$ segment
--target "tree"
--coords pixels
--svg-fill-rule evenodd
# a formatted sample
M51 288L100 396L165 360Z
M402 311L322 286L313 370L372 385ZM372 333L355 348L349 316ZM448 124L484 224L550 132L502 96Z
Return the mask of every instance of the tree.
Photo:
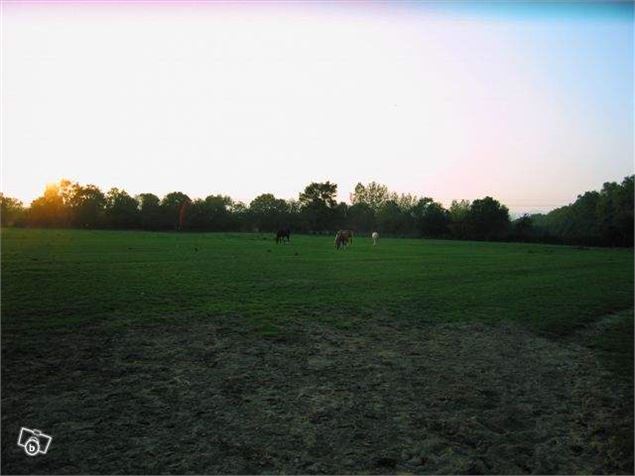
M13 226L18 223L22 219L24 212L24 208L22 202L14 198L6 196L0 192L0 224L3 226Z
M71 182L67 180L62 180L57 184L50 184L46 186L43 196L36 199L32 202L26 214L27 222L30 226L47 227L65 227L70 224L69 215L69 209L67 205L70 194Z
M621 231L621 240L620 245L633 247L634 243L635 219L634 221L635 189L635 175L625 177L622 183L616 199L615 224Z
M334 211L337 203L335 198L337 194L337 185L328 181L323 183L312 183L306 187L304 191L299 196L299 200L302 212L311 231L327 231L335 228L334 220L336 215Z
M600 196L598 192L587 192L579 196L574 203L553 210L546 215L540 222L547 233L561 238L563 242L574 244L600 244L601 238L600 230L597 213Z
M405 212L409 212L413 210L419 201L418 197L415 195L407 193L409 194L402 194L398 195L396 194L392 194L394 195L392 199L397 202L398 206Z
M272 232L277 230L284 226L288 226L289 216L289 208L287 203L282 199L278 199L272 194L268 193L257 196L249 205L249 214L251 222L258 230Z
M166 228L177 230L183 229L186 218L188 206L191 204L191 199L185 194L181 192L171 192L164 197L161 202L161 207L163 218L163 223Z
M230 211L233 203L231 198L227 196L217 195L210 195L204 199L205 210L210 224L210 230L217 231L228 231L231 227L231 218Z
M207 209L205 201L201 199L196 199L188 206L186 221L186 228L189 229L201 231L206 230L211 230L211 221Z
M476 200L472 203L466 218L470 238L490 240L491 239L499 239L503 237L507 231L510 223L509 215L509 211L506 206L502 205L496 200L488 196L484 198Z
M367 203L356 203L348 208L348 216L349 226L353 229L359 232L368 232L372 231L376 228L375 221L375 212Z
M450 223L449 228L452 235L456 238L464 239L468 237L469 234L467 221L471 206L471 203L467 200L453 200L450 207L449 212Z
M354 205L363 204L367 206L375 212L377 212L389 199L393 198L389 192L388 188L384 185L377 183L374 181L365 186L361 183L358 183L355 187L354 192L351 197L351 203Z
M349 210L349 206L344 202L339 202L336 206L333 211L333 229L341 229L352 228L348 222L349 215L348 214Z
M424 197L418 201L414 208L415 222L417 230L421 236L432 237L441 237L447 235L449 230L450 216L448 211L439 203L428 197Z
M624 177L621 184L614 182L604 183L600 192L590 191L578 196L574 203L556 209L543 216L534 216L535 224L538 234L557 237L565 243L613 246L633 246L633 204L634 200L633 191L634 176Z
M407 222L407 217L399 206L397 202L393 200L389 200L382 204L382 205L377 213L376 218L377 226L380 232L391 234L402 234L408 231Z
M143 229L154 230L161 229L163 225L163 221L162 212L160 204L160 200L156 195L149 193L143 193L136 197L139 204L140 223Z
M105 211L106 221L108 226L117 229L126 229L137 228L140 224L140 215L139 202L125 191L117 188L111 188L106 195L106 200Z
M228 206L228 210L230 214L231 225L230 226L232 230L241 231L251 231L249 227L248 218L248 208L243 202L237 201L232 201L232 203Z
M512 222L513 238L517 240L526 240L532 236L533 232L533 222L532 218L528 214L524 214L524 215L520 217Z
M314 182L308 185L299 197L299 201L302 206L308 206L317 203L325 206L329 208L334 208L336 205L337 185L328 181L323 183L318 183Z
M305 216L302 212L302 207L299 200L289 199L291 200L287 200L288 211L289 221L289 225L292 231L301 232L299 231L306 232L310 228Z
M320 232L348 228L361 232L379 231L391 234L411 234L416 232L423 236L438 237L450 236L461 239L505 239L608 246L633 246L635 175L630 175L621 182L605 182L600 191L589 191L579 195L574 202L545 214L526 215L510 222L508 208L489 196L471 203L466 200L454 201L448 210L431 198L390 192L386 186L373 182L367 185L358 183L351 197L352 205L336 201L337 185L329 182L309 184L299 196L299 200L282 200L269 193L257 196L248 207L224 195L213 195L193 201L180 191L168 194L161 200L150 192L133 198L125 191L112 187L105 196L95 185L81 185L65 179L46 187L42 196L35 199L27 209L17 200L0 194L0 222L1 226L80 227L96 227L160 229L189 229L219 231L271 231L288 226L295 232Z
M70 188L70 191L67 195L66 203L69 209L71 224L76 227L85 228L95 228L103 225L104 209L106 202L106 197L96 185L90 185L83 186L77 183L73 183Z
M190 229L212 231L225 231L238 229L239 224L238 220L234 218L234 213L239 213L235 210L242 208L242 204L236 209L233 202L230 197L219 195L211 195L203 199L196 199L187 207L187 217L185 220L184 227Z
M602 237L602 244L614 246L633 246L633 230L634 226L633 217L634 185L634 180L635 176L630 176L625 178L621 184L614 182L608 182L603 184L603 188L600 192L597 208L597 216L600 233Z

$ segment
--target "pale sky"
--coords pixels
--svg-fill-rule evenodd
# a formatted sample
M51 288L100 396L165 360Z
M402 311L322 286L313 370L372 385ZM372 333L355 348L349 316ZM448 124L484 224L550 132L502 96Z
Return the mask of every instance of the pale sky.
M451 200L494 196L516 212L547 210L572 202L578 194L633 173L633 7L630 3L592 4L423 3L327 3L83 2L2 2L2 191L27 203L42 193L45 184L65 178L106 189L115 186L134 194L181 191L196 199L220 192L247 203L260 193L270 192L281 198L295 198L309 182L331 180L339 185L339 198L346 201L356 182L378 181L396 192L430 196L448 205Z

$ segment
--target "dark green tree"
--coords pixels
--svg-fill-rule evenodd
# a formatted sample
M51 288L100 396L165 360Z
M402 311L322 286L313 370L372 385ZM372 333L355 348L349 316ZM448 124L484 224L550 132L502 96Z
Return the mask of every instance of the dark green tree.
M96 228L104 225L104 214L106 202L106 197L97 186L91 184L83 186L75 182L71 187L68 195L67 204L70 214L71 224L76 227L83 228Z
M455 238L463 239L467 239L469 235L468 225L467 221L471 206L471 203L467 200L453 200L449 209L450 222L449 227L451 235Z
M481 240L502 239L508 231L510 223L509 212L506 206L502 205L496 200L488 196L486 198L474 200L466 217L468 231L471 238Z
M376 215L376 220L378 231L387 234L403 234L408 232L408 228L407 226L408 220L407 216L395 200L388 200L382 204Z
M527 213L512 222L512 239L524 241L530 239L533 234L533 222L532 218Z
M139 204L140 223L142 228L149 230L157 230L163 228L163 218L160 203L160 199L156 195L149 193L142 193L136 197Z
M284 226L289 226L289 207L286 201L282 199L278 199L272 194L268 193L257 196L249 205L249 214L250 220L253 226L260 231L272 232Z
M449 232L450 216L448 211L439 203L428 197L424 197L418 201L413 210L415 218L415 222L418 233L422 236L429 237L439 237L446 236Z
M117 188L111 188L106 195L106 203L105 208L106 222L109 227L119 229L127 229L138 228L140 225L140 211L139 202L125 191Z
M349 207L348 212L348 219L351 228L358 232L370 232L374 231L376 227L375 220L375 212L367 203L357 203Z
M171 192L164 197L161 202L161 207L163 218L163 226L169 229L182 230L187 219L188 208L191 203L191 199L185 194L181 192Z
M604 183L599 198L597 206L597 216L599 223L602 244L613 246L633 246L633 230L634 226L633 213L634 189L634 176L630 176L625 178L621 184L614 182L610 182Z
M318 232L333 230L336 228L335 220L336 214L334 209L337 205L336 199L337 191L337 185L328 181L323 183L310 183L299 196L299 200L301 207L301 212L305 219L308 226L311 231Z
M209 219L210 225L210 230L215 231L227 231L231 229L232 224L231 209L232 211L233 202L230 197L221 195L209 195L204 201L206 213Z
M333 210L334 214L333 221L333 229L348 229L353 228L349 222L349 206L344 202L339 202Z

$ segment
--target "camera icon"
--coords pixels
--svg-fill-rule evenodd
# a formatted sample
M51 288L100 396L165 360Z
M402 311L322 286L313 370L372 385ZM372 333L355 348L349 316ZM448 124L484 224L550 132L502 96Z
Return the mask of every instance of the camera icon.
M32 430L24 427L22 426L17 445L25 449L24 450L28 456L35 456L39 454L46 454L50 446L52 439L52 437L43 433L39 430L35 429Z

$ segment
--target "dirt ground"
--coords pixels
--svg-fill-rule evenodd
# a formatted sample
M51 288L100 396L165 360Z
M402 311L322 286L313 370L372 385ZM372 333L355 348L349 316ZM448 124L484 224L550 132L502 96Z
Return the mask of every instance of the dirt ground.
M283 337L264 338L246 330L239 320L210 319L204 323L134 326L113 331L100 328L50 333L48 339L2 334L2 473L259 473L632 473L632 454L625 454L615 442L617 429L633 425L632 387L610 376L591 349L573 341L554 341L509 324L431 324L377 319L344 331L319 323L290 324ZM48 454L30 458L15 443L21 426L38 428L54 437Z

